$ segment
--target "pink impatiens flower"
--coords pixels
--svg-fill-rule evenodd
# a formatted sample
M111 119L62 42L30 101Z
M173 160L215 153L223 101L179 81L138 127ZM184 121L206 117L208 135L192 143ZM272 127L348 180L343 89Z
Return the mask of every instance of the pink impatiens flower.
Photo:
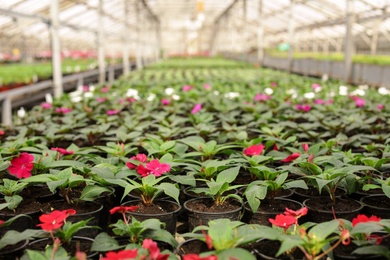
M309 150L309 145L307 143L303 143L302 146L302 147L305 153L306 152Z
M321 105L325 104L325 100L321 99L318 99L314 100L314 103L320 105Z
M54 147L56 148L51 148L51 150L56 151L62 155L70 155L74 153L74 151L70 150L62 149L64 148L60 148Z
M162 99L161 102L161 104L165 106L170 105L171 101L168 99Z
M297 104L295 107L297 110L305 112L309 112L311 110L311 106L307 104Z
M115 115L120 113L120 110L119 110L113 109L115 110L107 110L106 114L107 112L107 115Z
M258 145L253 145L249 147L244 149L244 155L249 156L260 155L263 151L265 147L264 145L260 144Z
M44 109L48 109L52 108L52 104L51 103L43 102L42 104L41 102L41 107Z
M255 98L254 96L254 101L266 101L272 98L272 96L265 94L256 94Z
M299 156L300 158L300 153L298 152L296 153L294 153L285 158L286 159L281 160L281 162L284 162L288 163L286 162L291 162L298 158Z
M204 84L203 87L204 89L209 90L211 89L211 85L209 84Z
M0 130L0 136L5 134L6 133L2 130Z
M355 96L353 96L352 99L354 100L356 108L357 107L363 107L365 104L365 100L362 98Z
M195 87L188 85L186 85L182 87L182 91L187 92L193 89Z
M102 97L98 97L97 96L96 101L100 103L104 102L108 100L108 98Z
M377 107L377 109L382 110L384 109L384 105L383 104L379 104L375 107Z
M149 170L149 174L152 174L158 177L165 173L170 171L170 165L165 163L160 163L157 159L153 159L148 163L146 163L146 169Z
M147 161L147 156L144 154L137 154L137 155L130 158L130 160L133 160L138 161L142 163L148 162ZM132 164L134 163L128 162L127 161L126 165L129 169L133 169L137 168L137 165Z
M72 108L60 107L62 108L57 108L56 107L55 112L59 113L64 114L70 113L72 110Z
M25 152L19 155L19 157L16 157L11 160L11 164L8 168L8 170L10 174L15 176L20 179L21 178L27 178L31 176L31 170L32 170L34 166L33 162L34 160L34 156Z
M202 108L202 104L199 103L195 105L191 111L191 114L195 114L199 112Z

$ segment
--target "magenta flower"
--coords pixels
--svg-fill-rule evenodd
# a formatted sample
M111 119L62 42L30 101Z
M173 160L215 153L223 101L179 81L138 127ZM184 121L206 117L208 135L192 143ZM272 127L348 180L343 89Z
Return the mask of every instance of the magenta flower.
M72 108L60 107L62 108L57 108L56 107L55 112L65 114L70 113L72 110Z
M271 82L270 85L272 87L276 87L277 85L277 83L275 82Z
M103 87L101 90L102 93L105 93L109 91L109 88L107 87Z
M100 103L104 102L108 100L108 98L102 97L98 97L97 96L96 101Z
M265 147L264 145L260 144L258 145L253 145L245 149L244 150L244 155L249 156L260 155L263 151Z
M130 97L126 98L127 101L131 103L137 102L136 101L136 99L132 97Z
M309 112L311 110L311 106L307 104L297 104L295 107L297 110L305 112Z
M310 146L306 143L303 143L302 146L303 149L306 153L308 151L309 147Z
M272 96L265 94L258 94L254 97L254 101L266 101L272 98Z
M6 133L2 130L0 130L0 136L5 134Z
M314 103L317 104L321 105L325 104L325 101L322 99L318 99L314 100Z
M211 89L211 85L209 84L204 84L203 87L205 90L210 90Z
M356 107L363 107L365 104L365 100L362 98L355 96L350 97L354 100Z
M166 106L169 105L170 105L171 101L167 99L162 99L161 101L162 105Z
M202 108L202 104L199 103L195 105L191 111L191 114L195 114L199 112Z
M44 109L48 109L52 108L52 104L51 103L43 102L42 104L41 102L41 107Z
M182 87L182 91L187 92L193 89L195 87L192 86L186 85Z
M70 155L74 153L74 151L72 150L67 150L62 148L54 147L56 148L51 148L51 150L56 151L62 155Z
M294 153L285 158L286 159L281 160L281 162L284 162L288 163L286 162L291 162L298 158L299 156L300 158L300 153L298 152L296 153Z
M148 162L147 161L147 156L144 154L137 154L137 155L130 158L130 160L133 160L138 161L142 163ZM127 162L126 165L129 169L134 169L138 166L130 162Z
M149 170L149 174L152 174L158 177L165 173L170 171L170 165L165 163L160 163L157 159L153 159L148 163L146 163L146 170L147 168Z
M120 113L120 110L115 110L117 109L113 110L107 110L106 114L107 112L107 115L115 115Z
M15 176L20 179L21 178L27 178L31 176L31 172L34 166L33 162L34 160L34 156L25 152L19 155L19 157L16 157L11 160L11 164L8 168L8 170L10 174Z
M377 109L382 110L384 109L384 105L383 104L379 104L375 107L377 107Z
M84 92L89 92L89 86L83 86L82 88Z

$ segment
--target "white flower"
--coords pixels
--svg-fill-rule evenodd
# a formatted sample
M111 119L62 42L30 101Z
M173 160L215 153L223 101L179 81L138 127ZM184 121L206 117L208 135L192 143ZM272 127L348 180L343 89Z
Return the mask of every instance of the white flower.
M271 88L267 88L263 91L268 95L272 95L274 92L275 91Z
M217 92L216 90L212 93L217 96L220 94L218 90Z
M180 98L180 96L175 94L173 96L172 94L172 99L177 100L181 99Z
M378 89L378 93L382 95L389 95L390 94L390 90L385 87L381 87Z
M48 94L45 94L45 99L46 103L48 103L52 104L53 102L53 98L51 94L50 93L46 93Z
M225 94L224 97L227 98L232 99L236 97L239 97L240 95L240 93L236 92L229 92Z
M290 95L295 94L297 94L297 91L294 89L289 89L285 92Z
M330 97L333 97L337 94L333 91L332 91L328 93L329 98Z
M147 101L151 101L155 99L156 95L153 93L152 93L147 97Z
M322 81L324 82L328 81L328 77L329 79L328 74L323 74L322 77Z
M20 118L24 118L26 114L26 112L24 108L25 107L20 107L20 108L17 112L17 116Z
M89 98L91 98L95 95L91 92L85 92L84 95L84 97Z
M90 85L92 86L89 86L89 91L91 92L95 91L96 87L94 85Z
M318 88L317 86L314 90L314 92L318 93L319 92L323 89L322 88L320 85Z
M359 85L359 89L364 90L366 90L370 87L367 85Z
M80 96L73 96L72 98L71 96L71 100L73 103L77 103L81 101L82 99L82 97Z
M366 90L361 89L357 89L353 91L349 94L356 96L356 95L360 96L364 96L366 94L365 91Z
M131 88L127 90L126 95L128 97L132 97L138 100L139 99L140 99L138 95L138 90L134 89L131 89Z
M339 86L339 95L345 96L348 95L348 87L346 86Z
M172 88L166 88L165 90L165 94L168 95L172 95L174 93L174 89Z
M309 93L305 93L304 96L305 98L309 99L313 99L315 97L315 93L313 92L307 92Z

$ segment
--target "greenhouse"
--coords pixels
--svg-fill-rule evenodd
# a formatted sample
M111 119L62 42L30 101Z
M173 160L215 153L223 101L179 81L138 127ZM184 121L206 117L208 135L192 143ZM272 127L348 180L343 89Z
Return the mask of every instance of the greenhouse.
M390 0L42 0L0 0L0 259L13 260L87 260L137 259L142 260L232 260L277 259L329 260L352 259L390 259Z

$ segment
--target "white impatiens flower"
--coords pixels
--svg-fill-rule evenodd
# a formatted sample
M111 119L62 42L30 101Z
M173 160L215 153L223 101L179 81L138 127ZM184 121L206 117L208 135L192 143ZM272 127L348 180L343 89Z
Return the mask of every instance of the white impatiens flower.
M229 92L225 94L224 97L226 98L233 99L240 96L240 93L236 92Z
M73 103L77 103L81 101L82 99L82 97L80 96L73 96L72 98L71 96L71 100Z
M272 95L274 92L275 91L271 88L267 88L263 91L268 95Z
M173 96L172 94L172 99L176 100L180 100L180 96L175 94Z
M286 89L286 94L290 95L297 94L297 93L296 89L288 89L287 91Z
M339 95L346 96L348 95L348 87L346 86L339 86Z
M313 99L315 97L315 93L313 92L307 92L309 93L305 93L304 96L306 99Z
M333 97L337 94L333 91L330 91L327 95L329 97Z
M84 97L89 98L91 98L95 95L91 92L85 92L84 95Z
M359 87L358 88L362 90L366 90L370 87L367 85L359 85Z
M350 93L350 94L354 96L364 96L366 94L365 90L361 89L357 89L353 91Z
M165 90L165 94L168 95L172 95L174 93L174 89L172 88L166 88Z
M126 95L128 97L132 97L138 100L139 99L140 99L138 95L138 90L134 89L131 89L131 88L127 90Z
M217 90L213 91L213 94L217 96L220 94L219 91L215 91Z
M388 89L385 87L381 87L378 89L378 93L382 95L389 95L390 93L390 89Z
M153 101L155 99L156 95L153 93L152 93L147 97L147 101Z
M92 86L89 86L89 90L90 92L94 92L96 88L94 85L90 85Z
M45 99L46 103L48 103L52 104L53 102L53 98L51 94L50 93L46 93L48 94L45 94Z
M20 118L24 118L26 114L26 112L24 108L25 107L20 107L20 108L17 112L17 116Z
M328 81L329 77L328 74L323 74L322 77L322 81L324 82Z

